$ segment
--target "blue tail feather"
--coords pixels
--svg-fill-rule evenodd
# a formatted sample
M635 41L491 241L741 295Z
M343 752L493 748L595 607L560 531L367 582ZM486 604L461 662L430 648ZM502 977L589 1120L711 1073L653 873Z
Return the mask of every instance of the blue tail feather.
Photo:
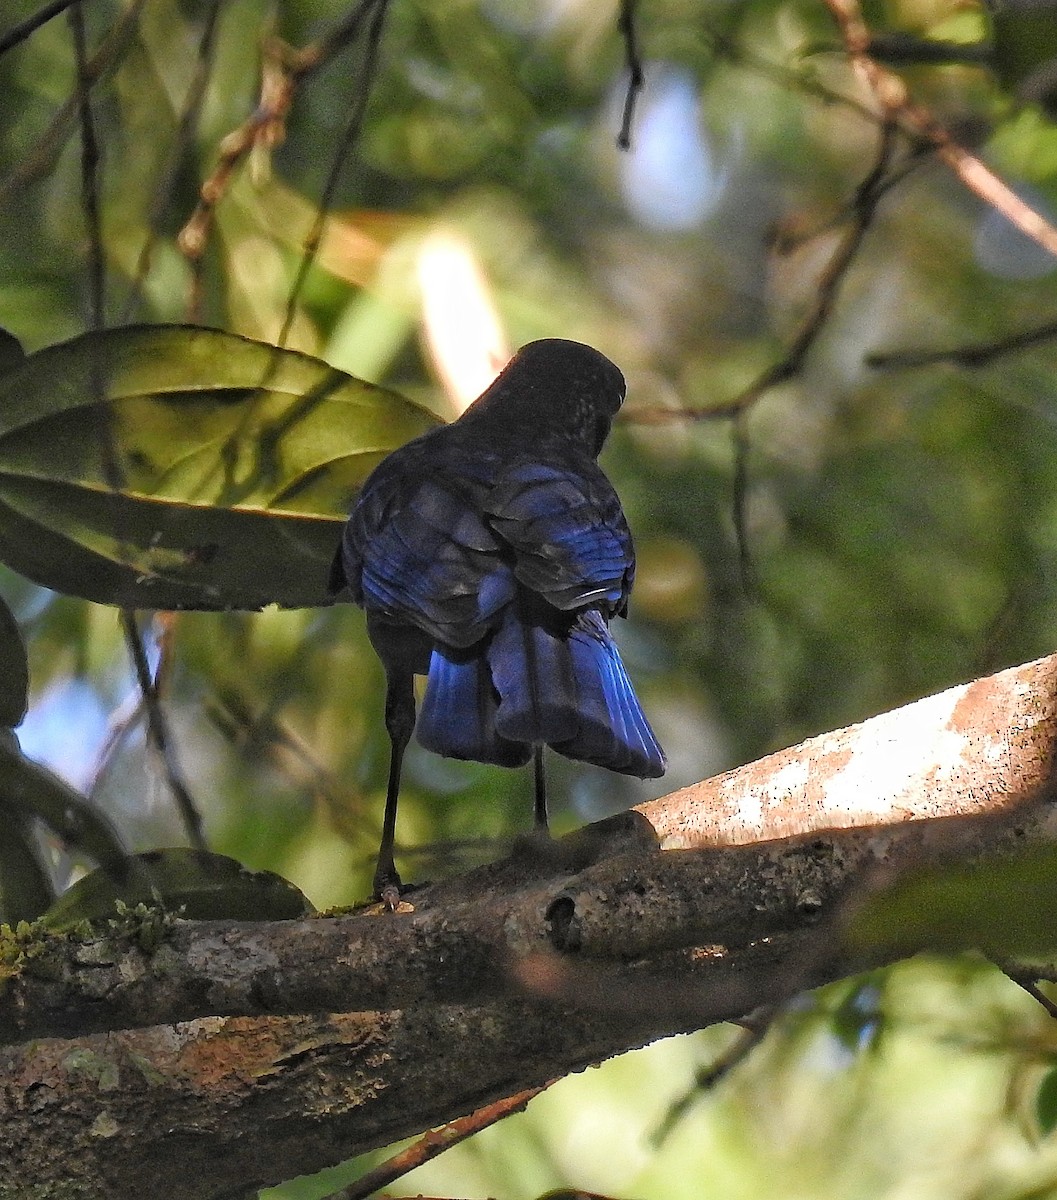
M618 772L643 778L656 778L664 773L666 760L632 687L617 648L602 619L597 613L588 613L569 636L568 645L579 687L579 727L575 736L563 742L552 744L554 749L565 756L603 766Z
M571 632L563 637L524 620L511 610L487 651L492 680L499 697L494 726L502 737L522 744L546 743L565 756L643 778L662 775L666 766L664 755L643 712L605 622L598 612L585 612Z
M514 611L510 609L488 649L487 658L495 688L500 698L496 719L497 729L503 737L517 741L547 743L573 736L576 728L575 704L576 682L564 640L549 633L539 626L520 620Z
M509 740L498 733L496 718L498 700L487 663L483 657L451 657L435 648L431 655L425 694L416 729L417 741L427 749L446 757L491 763L509 767L524 765L531 757L531 747L528 743Z

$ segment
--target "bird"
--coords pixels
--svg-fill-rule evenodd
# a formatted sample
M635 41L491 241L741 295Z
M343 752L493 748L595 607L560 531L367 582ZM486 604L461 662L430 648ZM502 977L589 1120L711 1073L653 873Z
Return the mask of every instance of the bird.
M381 845L374 877L374 895L395 909L403 885L394 862L395 825L403 757L413 731L423 747L445 757L518 767L534 761L534 826L546 832L548 817L543 749L631 776L654 778L664 774L666 759L629 679L608 625L613 617L626 616L635 574L634 544L617 493L596 461L627 391L621 370L598 350L576 341L548 337L523 346L484 392L454 421L426 432L387 455L366 478L345 525L331 575L332 591L344 591L365 610L368 637L385 671L384 719L391 751ZM421 712L416 714L415 675L427 677Z

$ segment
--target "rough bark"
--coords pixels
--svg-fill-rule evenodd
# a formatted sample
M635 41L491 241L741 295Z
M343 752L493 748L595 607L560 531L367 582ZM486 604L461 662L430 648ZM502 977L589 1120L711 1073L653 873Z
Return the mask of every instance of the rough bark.
M509 860L414 894L414 912L278 923L176 923L152 950L123 933L44 942L16 970L0 997L0 1110L0 1197L137 1197L163 1186L172 1200L213 1200L321 1167L649 1040L736 1016L858 967L841 948L841 913L871 880L922 862L983 855L1048 837L1057 719L1057 656L1002 673L801 745L665 798L549 849L528 845Z

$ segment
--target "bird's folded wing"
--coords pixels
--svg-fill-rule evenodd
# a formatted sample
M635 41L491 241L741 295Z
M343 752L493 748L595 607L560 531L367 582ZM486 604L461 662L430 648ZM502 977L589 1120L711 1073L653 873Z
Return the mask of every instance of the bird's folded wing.
M345 568L353 595L371 610L417 626L445 644L457 647L472 645L484 635L499 610L514 596L514 582L510 566L500 558L500 542L478 515L476 498L467 481L444 475L396 472L375 481L369 492L363 496L347 529L344 551Z
M608 615L624 612L634 575L634 552L631 536L614 489L595 462L582 457L568 464L520 461L503 470L484 505L489 526L513 549L516 561L514 572L519 583L557 608L568 611L586 606L599 608Z

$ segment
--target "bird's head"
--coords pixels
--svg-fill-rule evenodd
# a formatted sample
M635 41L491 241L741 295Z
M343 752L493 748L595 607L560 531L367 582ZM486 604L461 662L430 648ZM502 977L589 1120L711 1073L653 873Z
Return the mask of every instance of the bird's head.
M572 441L594 457L600 452L613 420L624 399L627 388L622 373L605 355L585 344L563 339L540 339L522 347L486 391L467 410L462 419L473 421L483 418L505 424L512 436L532 435L537 441L557 437Z

